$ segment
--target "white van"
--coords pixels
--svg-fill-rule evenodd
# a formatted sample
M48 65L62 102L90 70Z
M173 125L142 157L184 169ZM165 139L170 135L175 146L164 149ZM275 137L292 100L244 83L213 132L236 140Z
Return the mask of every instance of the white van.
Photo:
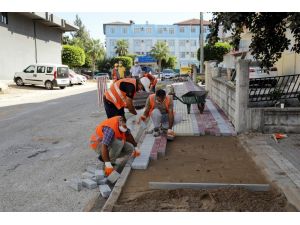
M26 84L37 85L42 85L46 87L46 89L50 90L54 87L58 87L62 89L69 85L70 80L69 79L69 69L67 65L57 64L51 64L41 63L39 64L34 64L30 65L25 69L21 72L16 72L14 76L14 80L15 82L18 86L22 86Z

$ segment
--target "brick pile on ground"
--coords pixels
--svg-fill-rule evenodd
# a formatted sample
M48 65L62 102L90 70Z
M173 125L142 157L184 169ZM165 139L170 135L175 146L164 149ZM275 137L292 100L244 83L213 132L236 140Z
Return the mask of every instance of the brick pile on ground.
M89 166L85 169L87 170L82 174L81 178L74 178L67 182L70 188L71 188L76 191L81 191L83 187L84 188L90 189L94 189L98 187L100 192L101 196L105 198L108 198L111 192L111 189L114 183L116 183L119 178L120 178L120 174L116 171L113 171L113 172L110 176L106 177L103 169L103 165L98 166L98 167Z

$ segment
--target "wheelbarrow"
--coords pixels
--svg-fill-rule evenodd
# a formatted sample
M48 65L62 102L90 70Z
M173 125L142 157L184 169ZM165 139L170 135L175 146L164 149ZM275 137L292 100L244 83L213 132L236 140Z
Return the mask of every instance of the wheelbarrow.
M174 100L178 100L184 104L187 105L187 110L188 114L190 114L191 104L197 104L197 106L201 114L203 113L205 105L206 91L190 91L180 97L182 98L180 98L173 93L173 98Z

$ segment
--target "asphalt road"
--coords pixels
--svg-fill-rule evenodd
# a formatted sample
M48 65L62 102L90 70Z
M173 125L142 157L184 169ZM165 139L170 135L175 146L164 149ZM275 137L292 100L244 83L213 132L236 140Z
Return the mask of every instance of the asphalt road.
M35 103L4 107L0 107L0 211L82 211L87 202L93 197L98 190L97 189L91 190L84 189L78 193L67 186L66 181L74 177L81 176L88 164L93 164L98 161L94 152L88 148L88 141L91 133L98 123L104 119L106 113L98 111L97 104L96 90L76 95L56 99L39 103Z

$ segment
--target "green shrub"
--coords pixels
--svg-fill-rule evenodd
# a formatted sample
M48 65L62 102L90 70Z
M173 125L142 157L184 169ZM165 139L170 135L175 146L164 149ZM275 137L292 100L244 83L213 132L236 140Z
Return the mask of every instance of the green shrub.
M65 45L63 45L62 56L62 63L67 65L71 68L75 67L79 67L85 64L85 54L83 49L79 47L75 46Z
M133 61L131 57L125 56L121 56L119 57L115 57L111 59L111 65L113 66L114 64L120 62L118 61L122 61L123 65L126 69L130 69L132 67L133 63Z
M162 59L161 66L162 64L162 68L167 68L174 69L176 65L177 61L177 57L175 56L170 56L169 55L168 60L164 59Z
M210 45L208 44L204 46L204 61L214 60L218 60L219 62L223 61L223 56L229 52L231 48L230 44L225 42L218 42L214 45ZM198 49L197 53L197 57L199 61L200 59L200 49Z

